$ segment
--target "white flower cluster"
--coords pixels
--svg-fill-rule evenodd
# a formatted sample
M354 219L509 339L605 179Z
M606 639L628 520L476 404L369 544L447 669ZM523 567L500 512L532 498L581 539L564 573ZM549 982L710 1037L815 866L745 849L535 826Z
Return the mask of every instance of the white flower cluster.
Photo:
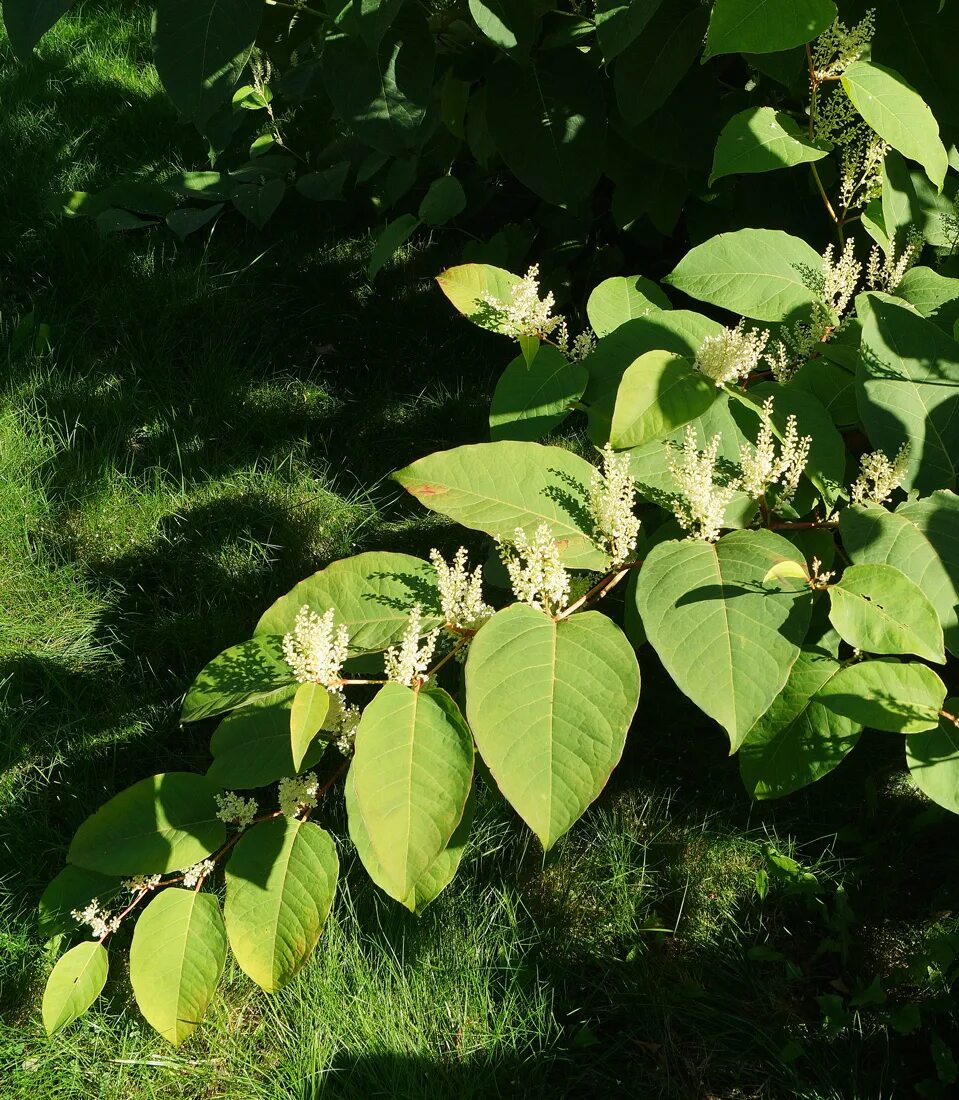
M356 733L362 714L361 710L358 706L347 704L342 707L337 724L334 743L338 751L345 756L353 755Z
M194 887L210 874L211 874L215 867L215 862L211 859L206 859L182 871L184 888L190 888Z
M162 876L158 873L150 876L137 875L123 881L122 885L132 893L139 893L143 891L151 890L160 884Z
M384 654L385 671L389 681L412 687L415 681L424 680L429 669L440 631L436 629L426 635L420 646L422 611L419 605L414 605L410 612L407 627L399 645L390 647Z
M825 570L821 561L817 557L813 557L811 572L809 578L809 584L814 589L824 589L828 587L831 580L835 575L835 571L829 571Z
M696 431L692 425L686 425L683 449L678 459L670 455L668 461L670 472L679 489L680 499L674 503L674 514L683 528L693 536L708 541L715 541L719 536L723 523L726 509L737 491L737 483L719 484L716 479L717 460L721 437L717 432L700 452Z
M602 450L602 467L594 470L589 491L589 508L595 528L595 535L610 555L614 564L620 564L626 561L635 549L640 527L640 519L634 514L635 486L631 475L628 455L615 453L608 442Z
M81 910L72 910L71 915L80 925L89 925L93 939L99 940L116 931L120 925L120 918L112 915L107 909L101 909L98 898L92 898L86 907Z
M903 444L892 461L881 451L872 452L863 454L860 460L860 473L851 487L850 494L853 504L862 506L881 505L889 500L892 494L902 483L907 473L910 448L908 444Z
M769 339L769 330L745 330L745 322L741 321L735 328L727 328L722 333L704 338L695 357L694 367L714 382L718 388L727 383L734 383L746 377L756 369L762 357Z
M741 489L758 500L771 485L780 485L779 500L787 503L794 495L808 459L812 438L808 436L799 437L796 418L792 413L788 416L783 440L777 454L776 440L772 428L773 397L768 397L762 406L761 425L755 446L746 443L740 447L740 463L742 470Z
M256 800L252 797L247 799L230 790L215 796L218 819L227 824L236 824L241 830L246 828L254 821L258 808Z
M285 777L280 779L278 787L278 797L280 810L283 815L289 817L296 817L302 809L315 805L317 794L319 790L319 782L315 773L309 772L296 777Z
M842 75L849 66L859 58L872 39L875 29L875 9L870 9L859 23L850 28L837 19L831 26L819 36L813 47L813 64L818 80L835 79Z
M469 573L467 565L467 550L460 546L449 565L436 548L431 550L430 559L436 571L438 588L445 624L459 632L474 631L492 616L494 610L484 602L482 589L483 569L480 564Z
M555 304L554 295L550 292L540 299L539 265L532 265L521 280L511 286L509 300L498 299L487 291L479 299L492 310L500 332L514 338L529 336L546 337L563 323L562 316L552 316L552 310Z
M342 666L348 655L349 637L347 627L343 624L334 630L334 608L329 608L322 617L312 611L308 605L304 605L297 615L293 631L283 637L283 650L286 661L291 667L298 682L314 682L335 691L341 689L339 682Z
M499 540L500 555L509 576L515 599L552 614L562 610L568 604L570 580L561 560L561 552L548 525L545 521L536 529L531 540L519 526L514 531L513 541L509 543Z
M891 240L889 254L881 253L877 245L873 245L868 258L866 273L866 281L869 289L894 294L908 270L917 262L923 243L922 235L911 229L901 253L897 256L896 241Z
M589 331L585 330L570 341L566 319L561 318L556 328L555 342L559 348L570 362L577 363L585 359L595 350L597 343L595 336Z

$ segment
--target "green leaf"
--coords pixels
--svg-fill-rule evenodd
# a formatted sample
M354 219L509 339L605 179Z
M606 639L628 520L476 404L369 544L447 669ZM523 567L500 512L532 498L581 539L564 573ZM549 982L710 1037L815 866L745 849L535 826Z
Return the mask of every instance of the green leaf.
M573 404L582 397L588 378L586 368L577 363L569 363L559 349L549 344L540 347L530 367L521 355L512 360L498 380L490 406L490 432L492 440L536 440L544 437L567 418Z
M938 515L935 498L917 503L919 511L911 515L908 505L893 514L882 507L846 507L840 514L840 531L845 552L855 564L886 564L896 567L918 586L935 609L943 630L945 643L949 651L959 655L959 533L946 544L952 555L944 560L925 528L931 521L937 530L949 530L951 524L959 522L959 500L952 494L934 494L944 499L945 515Z
M815 397L826 410L834 424L843 429L860 423L856 397L855 375L823 356L806 363L797 370L790 380L788 388L792 390L801 390Z
M14 52L19 60L26 61L41 38L73 4L74 0L3 0L2 11L5 28Z
M295 185L298 192L311 201L334 201L342 199L344 186L349 175L350 165L348 161L342 161L319 171L306 173L298 177Z
M626 370L617 392L608 438L613 449L622 450L639 446L661 438L703 414L719 395L716 385L694 368L687 358L665 351L651 351L639 357Z
M932 182L941 190L948 166L948 156L939 134L939 127L929 107L918 93L894 70L871 61L857 60L850 65L841 78L842 86L863 119L886 142L905 156L921 164Z
M420 225L419 219L411 214L403 214L389 223L376 241L367 270L368 277L372 280Z
M887 564L861 564L848 567L839 582L830 586L830 621L843 639L858 650L878 654L913 654L938 663L944 663L943 634L935 609L919 587L898 568Z
M734 753L755 724L784 688L810 621L811 592L799 579L785 578L764 584L763 579L772 567L783 561L804 562L800 554L787 540L767 530L732 531L714 544L699 541L667 542L655 547L645 560L636 589L637 605L647 636L675 683L694 703L726 729Z
M862 422L872 444L892 457L903 444L909 444L908 472L902 485L924 492L955 486L959 451L959 401L956 397L956 387L959 382L959 345L931 322L916 314L912 309L889 298L871 294L866 297L870 307L863 326L862 355L857 374L857 391Z
M471 735L453 700L440 689L415 690L396 683L385 684L364 710L356 735L355 754L350 771L362 822L382 874L382 887L401 903L414 891L417 882L447 847L461 819L472 782L473 750Z
M442 225L459 215L466 208L466 196L462 186L455 177L447 175L433 181L426 195L421 202L418 213L421 221L430 226Z
M831 710L870 728L898 733L911 734L936 728L946 695L945 685L932 669L919 663L900 663L888 660L871 660L843 667L819 692L819 700Z
M735 115L722 130L717 141L709 185L726 176L737 174L761 173L802 163L817 161L828 155L828 149L810 139L791 117L770 107L748 109Z
M38 906L38 923L41 936L48 939L65 932L77 932L78 924L71 914L73 910L83 910L94 898L104 905L122 889L120 878L67 864L48 885L41 896Z
M933 801L954 813L959 814L959 729L951 719L941 716L936 728L909 736L905 742L906 760L911 775L917 786ZM954 715L959 714L959 698L953 698L946 701L943 709Z
M915 306L922 315L935 323L951 337L959 318L959 279L946 277L927 267L919 266L908 270L896 290L896 295Z
M744 229L734 232L720 234L690 250L665 281L693 297L754 319L775 322L806 318L816 297L804 280L808 272L818 272L822 264L821 257L804 241L779 230Z
M233 205L252 225L259 229L263 228L276 211L286 192L286 183L281 179L271 179L261 184L238 184L234 190Z
M299 685L294 696L290 712L290 733L293 765L295 773L302 770L303 762L316 735L327 720L331 709L331 697L329 691L320 684L306 682Z
M423 611L423 630L428 632L442 623L436 584L436 572L431 562L406 554L378 551L359 554L333 563L302 581L272 604L257 623L255 635L284 635L293 630L297 615L304 605L321 615L333 607L335 622L347 625L350 655L379 652L398 642L405 632L412 607L418 603Z
M525 0L469 0L469 10L478 27L487 38L508 54L520 58L528 54L536 30L537 18L536 8Z
M173 210L167 214L165 220L168 227L182 240L202 228L214 219L224 209L224 203L216 203L211 206L202 209L190 207Z
M830 0L715 0L710 19L704 59L717 54L743 52L762 54L778 52L810 42L830 26L837 17L837 6Z
M212 894L177 888L165 888L151 900L136 923L130 948L130 979L137 1004L146 1020L162 1037L178 1047L193 1031L205 1014L224 969L227 947L226 935L218 899Z
M181 113L202 129L216 111L228 103L250 56L251 50L259 30L264 7L260 0L158 0L153 19L153 50L157 73L165 89Z
M565 449L518 441L503 441L460 447L427 456L393 475L394 479L429 509L446 515L462 525L510 541L519 526L530 537L541 523L547 522L562 551L563 563L571 568L603 570L609 562L606 555L593 541L587 502L593 466Z
M548 850L564 835L600 793L619 760L639 697L640 677L634 651L623 633L608 617L598 612L578 613L560 622L525 604L515 604L499 612L479 631L470 647L465 670L468 718L479 750L501 792Z
M291 735L291 705L295 692L292 686L277 695L251 704L224 718L212 736L211 748L214 758L207 772L208 778L219 788L233 790L257 788L297 773L316 764L326 750L328 739L318 738L312 741L299 765L294 763Z
M108 973L108 955L103 945L95 941L87 941L77 945L60 957L49 977L44 991L42 1005L42 1016L44 1027L48 1035L52 1035L87 1011L103 989Z
M363 39L371 48L375 49L401 9L404 0L352 0L352 15Z
M755 799L765 799L782 797L813 783L834 769L857 743L861 730L860 725L829 710L818 700L818 692L842 667L838 661L820 651L804 650L800 654L781 693L750 731L739 752L741 774L745 787Z
M497 315L483 299L487 295L499 301L509 302L511 298L511 288L521 281L519 277L503 269L487 264L470 263L450 268L441 273L436 280L446 297L461 314L480 327L498 332L500 323Z
M608 63L636 39L659 8L663 0L597 0L595 14L596 34L604 59Z
M335 845L329 834L315 823L282 816L258 823L241 836L226 866L226 896L224 915L229 944L242 970L266 992L276 992L296 976L317 944L333 901L339 869Z
M214 798L217 788L204 776L189 773L171 772L144 779L116 795L80 826L72 841L67 858L73 864L105 874L127 876L164 873L189 867L212 854L225 841L225 826L218 819Z
M592 63L576 49L549 51L525 66L504 58L491 67L488 78L486 111L487 123L498 151L517 179L546 202L561 204L587 199L602 173L607 122L603 85Z
M954 591L959 591L959 498L955 493L941 491L932 494L925 499L905 501L897 510L897 514L903 516L918 527L930 544L944 567ZM942 617L947 648L959 657L959 640L952 625L953 619L959 612L959 608L953 607L953 615ZM939 606L938 600L929 595L932 602Z
M671 304L662 289L653 281L641 276L626 277L611 277L600 283L590 294L586 308L590 324L597 337L604 337L628 321L647 314L671 309Z
M228 649L212 660L200 673L186 694L181 710L180 720L185 723L196 721L225 712L268 695L294 682L293 670L283 656L281 635L260 634Z

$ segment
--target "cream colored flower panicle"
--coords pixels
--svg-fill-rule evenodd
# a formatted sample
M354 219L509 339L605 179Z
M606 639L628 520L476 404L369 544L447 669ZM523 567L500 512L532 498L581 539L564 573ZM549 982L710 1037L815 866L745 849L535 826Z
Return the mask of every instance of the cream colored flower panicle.
M772 426L773 398L769 396L763 404L760 429L755 445L743 444L740 449L740 463L742 471L741 489L757 500L773 485L780 485L779 500L787 503L795 493L809 456L812 438L808 436L799 437L796 418L793 414L788 416L783 439L778 449Z
M875 30L875 9L869 9L862 20L851 28L837 19L827 30L822 33L813 45L813 64L818 80L834 79L842 75L851 64L858 59L871 41Z
M501 333L514 338L525 336L547 336L564 322L562 316L553 316L552 312L555 302L554 295L550 292L540 299L539 274L539 265L531 265L524 277L510 287L510 297L506 300L497 298L488 292L484 292L479 299L494 312Z
M388 679L392 682L412 687L416 681L424 679L429 668L440 631L436 629L426 635L420 645L420 638L422 631L422 611L419 605L414 605L410 612L407 627L399 645L388 648L384 655L385 670Z
M681 525L691 536L708 541L715 541L720 535L726 510L738 487L735 481L725 484L716 483L718 451L722 438L717 432L703 450L699 450L696 429L691 425L687 425L684 438L684 446L678 459L671 455L668 460L670 472L678 487L680 498L674 504L674 514Z
M154 889L160 884L162 877L160 874L148 875L135 875L128 879L123 880L123 886L132 893L137 893Z
M589 493L589 508L594 525L596 538L610 555L614 564L620 564L626 561L635 550L640 527L640 519L634 514L635 486L630 472L628 455L615 453L608 442L602 452L602 466L593 472Z
M283 637L283 650L286 661L291 667L298 682L311 682L323 685L332 690L338 690L342 666L348 655L349 637L347 627L343 624L334 629L334 609L330 608L320 617L308 605L304 605L297 615L293 631Z
M597 348L597 339L591 331L585 330L570 341L568 340L563 349L568 359L574 363L582 362Z
M296 817L300 811L315 805L319 787L319 782L314 772L307 772L300 776L280 778L278 789L279 809L283 815L289 817Z
M909 233L902 251L897 254L896 242L891 240L889 253L881 253L877 245L873 245L868 259L866 273L866 282L869 289L894 294L908 271L917 261L923 245L923 236L912 228Z
M719 387L727 383L734 383L746 377L758 367L769 338L768 330L746 330L742 321L734 328L727 328L722 333L704 338L696 355L694 366Z
M902 483L907 473L910 448L908 444L904 444L899 450L894 459L890 460L881 450L863 454L860 460L860 472L850 491L851 500L854 504L863 506L880 505L888 501L893 493Z
M183 886L186 888L193 888L213 871L215 867L214 861L210 859L206 859L183 871Z
M242 829L247 828L253 821L257 813L258 805L254 798L245 798L233 791L227 791L222 794L216 794L215 799L217 807L217 818L226 824L235 824Z
M101 909L98 898L92 898L85 908L81 910L71 910L71 916L80 924L89 926L93 938L98 940L115 931L119 928L120 920L105 909Z
M341 709L336 728L336 736L334 743L338 751L345 756L351 755L354 750L356 733L362 714L361 709L357 706L350 704L345 704Z
M436 571L438 588L445 624L457 631L474 631L492 616L494 610L484 602L482 588L483 570L480 564L470 572L467 565L467 552L464 547L460 547L449 564L435 548L430 553L430 559Z
M561 611L568 604L570 583L568 573L562 564L561 553L548 524L543 522L529 539L522 528L515 528L512 543L499 542L500 554L510 579L512 589L516 599L551 614Z

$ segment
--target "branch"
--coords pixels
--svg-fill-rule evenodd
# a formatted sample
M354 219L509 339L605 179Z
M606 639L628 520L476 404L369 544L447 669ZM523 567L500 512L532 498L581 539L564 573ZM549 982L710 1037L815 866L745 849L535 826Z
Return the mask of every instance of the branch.
M625 564L617 569L606 574L589 590L582 596L554 617L555 622L563 621L593 599L602 599L634 569L639 568L642 564L641 560Z

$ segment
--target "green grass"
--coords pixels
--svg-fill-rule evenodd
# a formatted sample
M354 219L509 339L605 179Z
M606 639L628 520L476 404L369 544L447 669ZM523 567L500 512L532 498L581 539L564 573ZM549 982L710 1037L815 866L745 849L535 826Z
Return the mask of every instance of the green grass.
M107 994L93 1012L51 1041L38 1025L39 994L51 961L35 930L34 907L80 820L127 783L162 769L207 767L206 732L177 727L177 700L205 660L248 634L265 605L311 571L355 550L451 548L448 525L416 509L386 478L392 469L435 448L484 438L489 389L507 354L502 343L454 319L429 277L457 253L449 240L413 249L370 288L362 272L372 241L323 231L313 207L292 203L266 237L225 218L207 243L152 234L98 238L90 223L53 214L56 195L204 157L197 137L178 124L150 69L144 11L137 4L84 2L44 40L37 60L19 68L0 43L0 184L7 217L0 225L0 323L8 345L0 367L0 1098L17 1098L303 1098L549 1096L869 1098L900 1096L934 1077L932 1033L956 1047L948 945L956 938L955 823L901 782L892 738L870 738L841 772L781 806L751 807L717 733L668 688L652 657L644 657L644 698L625 762L597 806L546 861L495 797L485 792L471 846L456 882L419 920L376 893L343 839L344 884L319 950L296 983L270 999L231 969L207 1022L179 1052L165 1046L137 1016L117 950ZM33 356L9 338L28 313L52 327L52 351ZM767 846L798 856L817 884L774 871ZM921 1029L902 1035L889 1023L894 1008L919 1005ZM887 1005L852 1004L877 974L890 992ZM345 838L341 808L332 809L333 831ZM771 874L767 897L756 889L759 872Z

